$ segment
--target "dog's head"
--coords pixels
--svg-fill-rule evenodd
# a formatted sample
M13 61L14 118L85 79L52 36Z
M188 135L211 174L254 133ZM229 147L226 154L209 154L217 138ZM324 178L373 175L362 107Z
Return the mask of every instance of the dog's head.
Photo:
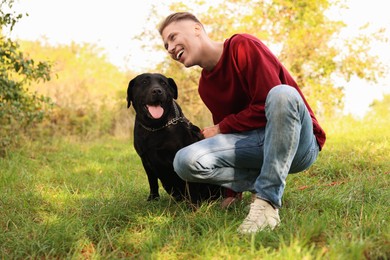
M177 99L178 93L177 86L175 82L172 78L168 78L161 74L155 73L144 73L135 77L129 82L127 92L127 107L129 108L132 104L138 116L155 120L162 118L169 111L172 106L172 100Z

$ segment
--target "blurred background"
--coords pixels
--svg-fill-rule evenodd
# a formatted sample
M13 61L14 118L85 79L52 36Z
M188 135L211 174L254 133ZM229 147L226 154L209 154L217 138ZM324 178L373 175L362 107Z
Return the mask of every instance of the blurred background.
M66 1L34 0L0 0L0 124L1 148L3 152L14 146L24 138L40 138L60 136L73 136L83 139L92 139L107 136L131 138L134 121L134 112L126 107L126 91L128 83L137 74L145 72L159 72L175 79L179 89L179 102L188 118L201 127L212 124L210 114L198 97L197 88L200 69L195 67L189 69L170 59L166 53L157 30L158 24L170 13L178 11L191 11L203 22L210 37L220 42L236 33L252 33L266 43L295 77L320 121L327 128L332 128L337 120L355 120L360 121L375 117L379 120L388 120L390 87L390 77L388 72L390 61L389 40L390 34L390 23L383 0L347 0L343 1L325 0L269 0L265 1L231 0L206 2L197 0L181 1L164 1L146 0L138 3L121 0L106 1L100 0Z

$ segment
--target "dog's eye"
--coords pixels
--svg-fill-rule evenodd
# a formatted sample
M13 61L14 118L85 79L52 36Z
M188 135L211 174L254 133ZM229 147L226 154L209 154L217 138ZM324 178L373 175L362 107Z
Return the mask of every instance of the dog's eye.
M160 80L160 84L164 86L167 86L167 83L166 82L162 80L161 82Z
M143 81L142 79L142 84L144 85L148 84L148 82L145 78Z

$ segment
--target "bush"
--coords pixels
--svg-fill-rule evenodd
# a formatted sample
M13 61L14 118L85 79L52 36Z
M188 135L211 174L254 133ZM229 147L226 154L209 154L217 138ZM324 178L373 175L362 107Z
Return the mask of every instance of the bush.
M41 62L37 63L32 59L26 57L19 49L19 44L3 36L3 28L9 26L11 31L15 23L23 16L4 12L3 5L7 5L11 9L13 1L4 1L0 2L0 125L2 126L0 130L0 155L5 153L10 145L17 142L20 135L26 132L32 124L36 123L42 120L45 112L49 107L49 99L41 95L29 91L25 86L34 81L45 80L50 80L50 64L47 62Z

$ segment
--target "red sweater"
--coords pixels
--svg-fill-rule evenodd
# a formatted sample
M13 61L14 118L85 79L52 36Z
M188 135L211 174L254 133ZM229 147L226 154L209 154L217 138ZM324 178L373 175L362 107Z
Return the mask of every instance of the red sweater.
M283 65L261 41L255 37L247 34L236 34L225 41L222 55L215 68L211 71L202 70L199 86L199 93L201 98L212 114L214 123L219 125L221 133L226 133L241 132L265 127L267 121L265 114L265 102L267 95L271 88L281 84L286 84L296 88L299 93L302 97L310 113L313 123L313 131L321 150L326 140L325 132L320 126L313 112L295 81Z

